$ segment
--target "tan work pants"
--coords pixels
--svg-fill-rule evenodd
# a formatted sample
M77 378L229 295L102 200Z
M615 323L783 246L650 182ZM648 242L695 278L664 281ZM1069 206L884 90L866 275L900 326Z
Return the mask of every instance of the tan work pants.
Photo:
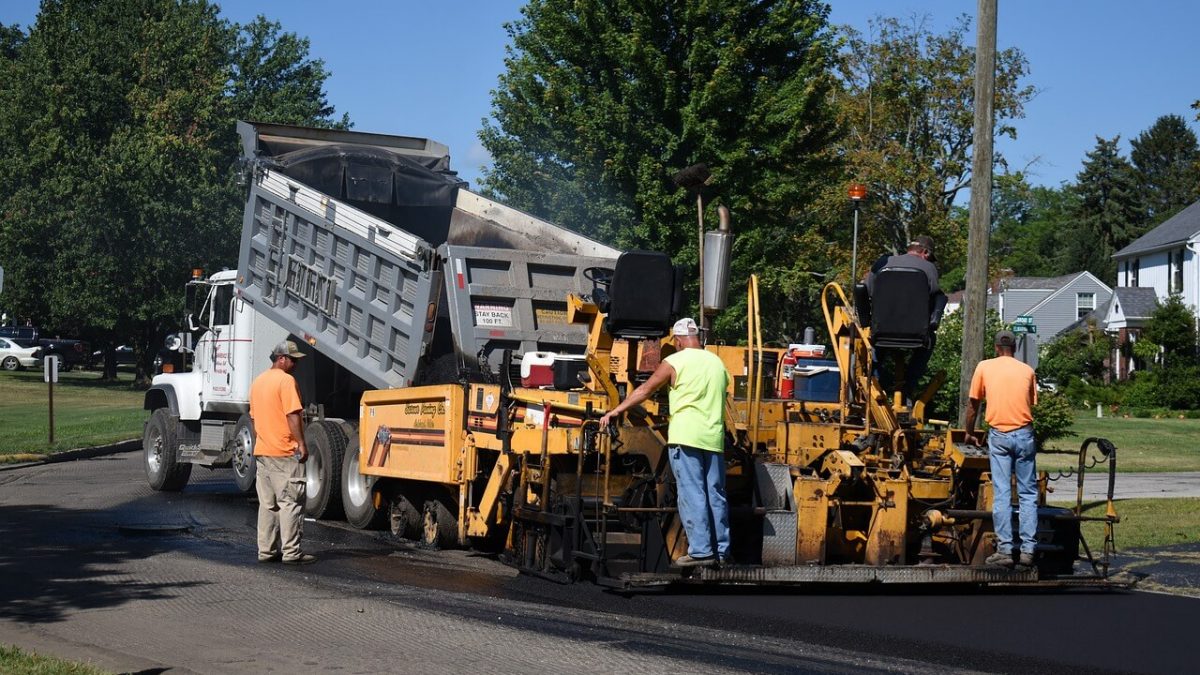
M300 557L301 551L303 512L305 497L305 466L293 457L267 457L257 456L256 461L256 487L259 503L257 533L258 556L260 560L281 556L283 560L292 560Z

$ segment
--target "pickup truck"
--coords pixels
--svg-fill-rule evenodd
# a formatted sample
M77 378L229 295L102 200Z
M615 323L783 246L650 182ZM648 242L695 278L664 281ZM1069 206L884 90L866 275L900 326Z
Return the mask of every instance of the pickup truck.
M92 352L88 343L83 340L41 337L38 327L30 326L0 326L0 336L8 339L24 347L40 347L42 356L59 355L62 370L69 371L75 367L87 367L91 365L92 359Z

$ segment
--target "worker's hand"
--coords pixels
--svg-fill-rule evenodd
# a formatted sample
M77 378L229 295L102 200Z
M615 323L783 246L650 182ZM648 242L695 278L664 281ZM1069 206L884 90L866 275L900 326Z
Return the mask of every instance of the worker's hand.
M612 420L616 417L617 413L614 411L610 411L601 417L599 421L599 426L601 430L607 429Z
M305 443L302 441L298 443L295 455L297 459L301 464L305 463L308 458L309 454Z
M978 446L976 447L981 447L980 441L978 437L972 434L967 434L964 438L964 444Z

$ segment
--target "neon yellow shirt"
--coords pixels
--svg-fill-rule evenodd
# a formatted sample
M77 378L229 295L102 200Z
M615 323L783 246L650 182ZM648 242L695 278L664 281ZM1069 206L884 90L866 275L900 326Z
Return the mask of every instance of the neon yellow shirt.
M699 348L687 348L670 355L664 359L675 371L674 383L669 392L670 421L668 431L668 442L715 452L724 452L724 411L728 374L720 357L713 353Z

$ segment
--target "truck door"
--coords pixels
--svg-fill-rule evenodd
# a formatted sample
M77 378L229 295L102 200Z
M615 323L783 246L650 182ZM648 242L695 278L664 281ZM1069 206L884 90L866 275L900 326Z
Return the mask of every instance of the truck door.
M202 407L207 410L213 410L213 404L220 404L236 400L234 382L233 351L237 338L234 319L234 305L237 301L234 296L232 283L213 285L209 298L207 318L209 329L200 339L196 352L196 367L202 370Z

